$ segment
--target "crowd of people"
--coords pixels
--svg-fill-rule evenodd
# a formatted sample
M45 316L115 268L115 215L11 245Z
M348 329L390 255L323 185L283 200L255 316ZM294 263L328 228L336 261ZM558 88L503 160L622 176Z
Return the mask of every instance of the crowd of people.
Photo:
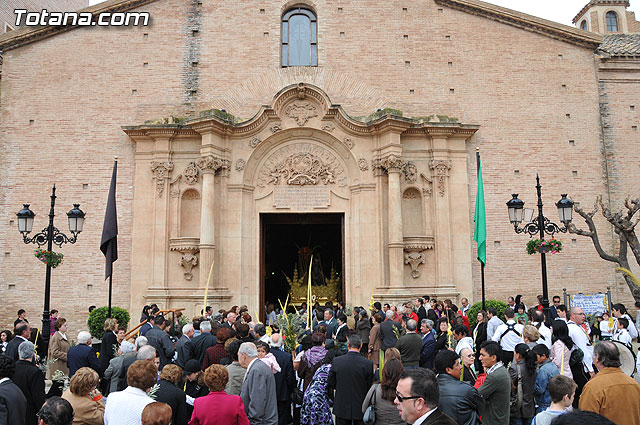
M539 298L538 306L526 308L520 296L506 299L508 306L502 313L493 308L478 311L470 322L468 300L462 297L459 307L450 300L439 301L425 296L399 306L376 302L368 309L357 307L350 311L342 303L313 306L311 325L301 327L292 345L278 326L277 311L271 304L265 308L266 325L253 320L245 305L215 312L209 306L178 330L176 321L165 318L155 306L144 306L137 335L127 338L125 328L112 318L106 319L99 351L94 350L92 335L84 329L77 333L76 344L70 344L66 320L55 312L47 353L37 353L38 335L34 336L23 309L18 312L13 331L1 331L0 380L0 425L143 424L349 425L354 424L414 425L427 424L599 424L640 425L640 384L622 371L621 350L630 349L638 334L636 325L623 304L614 304L610 313L599 314L595 323L589 324L581 307L566 308L556 296L546 318ZM306 304L297 309L290 305L291 312L306 315ZM52 381L46 393L45 378Z

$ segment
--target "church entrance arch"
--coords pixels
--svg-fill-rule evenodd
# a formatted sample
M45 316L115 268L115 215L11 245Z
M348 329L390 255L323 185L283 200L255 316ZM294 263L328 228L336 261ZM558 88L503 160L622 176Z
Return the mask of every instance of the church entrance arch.
M307 300L307 290L310 260L314 257L311 266L312 300L323 304L328 301L336 302L343 299L344 289L344 213L265 213L260 215L261 234L260 239L260 295L261 305L273 304L276 308L289 297L289 303L298 307Z

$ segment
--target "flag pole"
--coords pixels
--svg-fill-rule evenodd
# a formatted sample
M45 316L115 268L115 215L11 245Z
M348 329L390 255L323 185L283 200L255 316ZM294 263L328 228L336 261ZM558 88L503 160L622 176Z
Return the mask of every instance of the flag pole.
M482 310L486 311L485 300L486 302L485 287L485 265L483 261L480 261L481 265L481 286L482 306ZM478 176L480 172L480 158L479 147L476 147L477 170ZM476 198L476 202L478 201ZM480 182L477 183L480 184ZM484 202L484 197L483 200Z
M112 300L112 275L110 275L109 278L109 287L108 306L108 318L111 318Z

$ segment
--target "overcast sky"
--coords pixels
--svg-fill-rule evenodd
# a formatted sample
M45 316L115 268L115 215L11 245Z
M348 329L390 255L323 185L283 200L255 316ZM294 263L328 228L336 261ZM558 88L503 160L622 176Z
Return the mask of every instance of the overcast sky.
M588 0L492 0L488 2L498 5L564 24L572 25L572 19L588 2ZM640 0L630 0L630 7L627 9L636 13L636 19L640 21ZM90 0L90 5L96 4L102 2L99 0Z

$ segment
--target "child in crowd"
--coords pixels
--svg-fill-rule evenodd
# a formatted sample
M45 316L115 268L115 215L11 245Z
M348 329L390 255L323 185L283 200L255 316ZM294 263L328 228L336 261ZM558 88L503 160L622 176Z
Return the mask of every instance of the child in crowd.
M628 319L622 317L617 320L617 328L614 334L612 339L615 341L621 342L629 348L633 347L632 346L632 339L629 333L628 329L629 323Z
M567 413L567 409L572 405L575 396L576 384L572 379L562 375L556 375L549 381L548 390L551 400L552 401L550 407L536 415L531 425L549 425L556 417Z
M536 414L544 411L550 407L552 400L548 390L549 382L554 376L559 375L559 369L549 358L550 349L546 345L542 344L538 344L533 349L537 357L538 368L534 390L534 394L536 403Z
M268 344L261 341L256 342L258 355L258 359L262 361L271 368L272 372L275 374L281 371L281 369L274 355L270 352L270 348Z
M598 318L599 322L598 327L599 325L601 336L601 340L611 340L616 329L615 319L610 317L608 312L604 312L601 317L602 319Z

